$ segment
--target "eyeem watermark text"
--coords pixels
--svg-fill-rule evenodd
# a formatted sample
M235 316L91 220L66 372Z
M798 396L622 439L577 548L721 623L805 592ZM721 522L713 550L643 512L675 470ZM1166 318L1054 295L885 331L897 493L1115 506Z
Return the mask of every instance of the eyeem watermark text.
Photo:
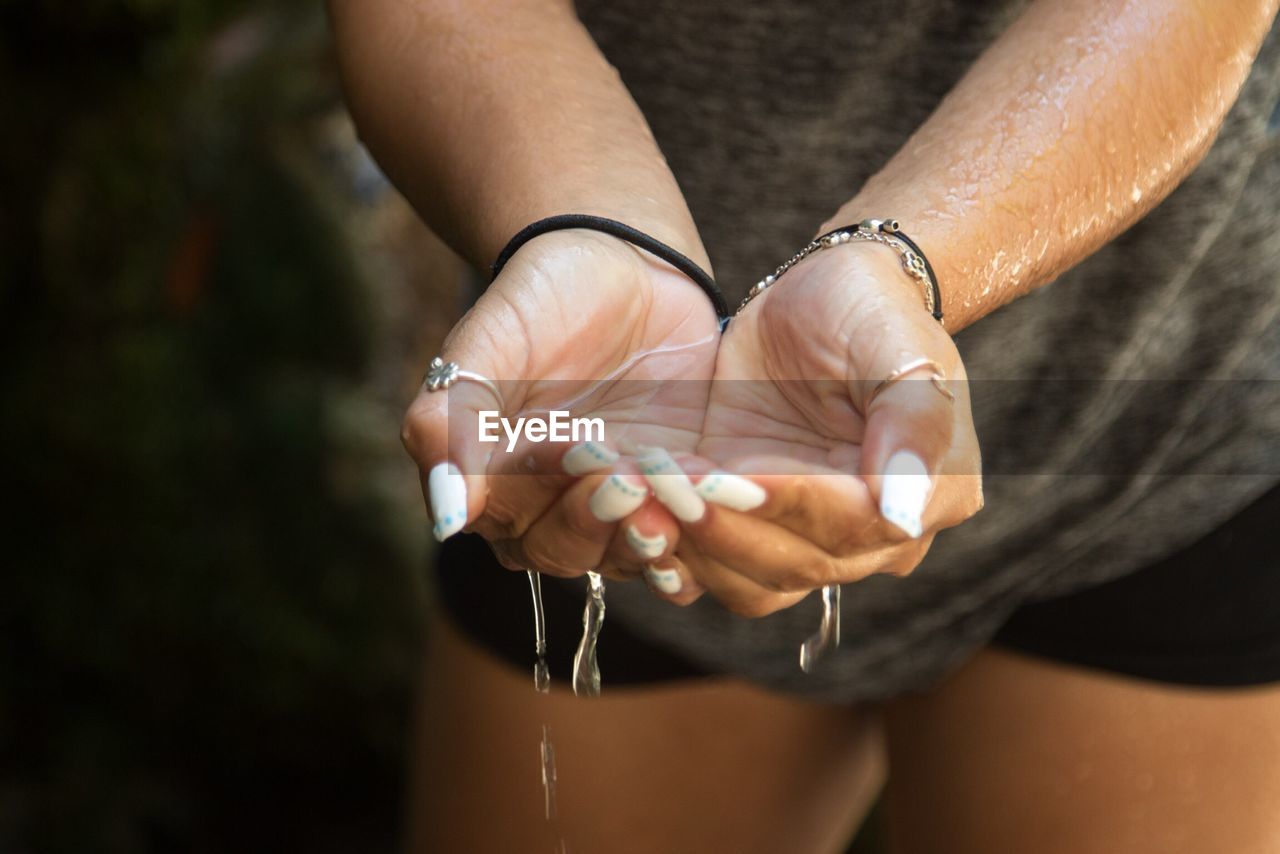
M599 418L571 417L570 411L550 410L547 418L533 416L516 418L514 423L495 410L480 410L478 422L478 438L481 443L497 443L501 441L501 434L505 434L507 441L506 451L511 453L522 435L528 442L539 443L544 441L557 442L567 442L604 441L604 420Z

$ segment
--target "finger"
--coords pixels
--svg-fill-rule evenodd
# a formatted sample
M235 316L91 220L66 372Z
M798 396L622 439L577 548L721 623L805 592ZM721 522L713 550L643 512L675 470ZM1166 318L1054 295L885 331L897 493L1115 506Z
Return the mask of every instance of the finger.
M715 558L703 553L696 545L686 539L678 556L692 577L725 608L741 616L751 618L762 617L795 604L808 596L808 591L796 593L771 591L741 574L735 572Z
M666 449L655 447L640 448L636 463L657 500L668 509L675 518L683 523L692 523L700 520L705 512L705 502L695 489L689 477Z
M641 572L645 565L672 554L675 550L680 534L679 526L667 511L655 501L648 501L619 523L607 551L608 557L625 566L633 567L637 573Z
M922 559L932 538L887 543L879 531L879 516L863 479L828 468L780 457L765 457L736 461L727 466L754 473L749 477L714 468L708 460L684 453L676 459L708 504L702 520L682 525L682 537L710 557L769 590L790 592L810 590L832 583L849 583L877 573L908 574Z
M623 567L607 556L602 559L602 563L594 570L607 579L619 581L633 581L642 576L642 571L633 567Z
M958 524L980 511L984 503L983 496L981 452L972 415L968 381L963 365L959 365L956 376L948 383L956 396L955 417L951 448L940 469L934 475L935 487L925 515L925 530L938 530Z
M699 523L686 526L682 532L682 542L690 542L704 555L771 592L806 592L828 584L853 582L875 573L888 571L890 561L899 556L895 551L901 544L878 544L844 556L834 556L817 544L776 523L726 508L713 506Z
M584 575L587 570L550 568L539 570L535 569L535 561L526 554L523 541L516 539L490 541L491 547L498 561L504 568L514 571L523 571L534 570L546 575L563 578L575 578ZM590 570L612 580L627 581L641 577L643 570L632 567L621 567L606 556L599 565Z
M678 556L671 555L645 565L643 574L647 585L656 596L679 606L687 606L701 597L705 591L701 584L694 578L688 568Z
M480 441L481 412L497 414L507 407L517 410L522 401L515 399L523 383L504 381L510 362L490 344L494 340L510 341L513 336L502 334L503 316L483 299L458 325L447 340L441 358L444 363L455 363L459 369L487 378L495 387L461 377L432 391L426 383L408 409L402 425L402 442L423 473L423 487L433 522L433 532L439 541L453 535L482 513L487 499L486 469L495 445ZM432 371L430 377L449 376L448 370Z
M866 412L867 421L859 466L877 503L883 519L907 537L918 538L925 532L924 515L935 485L934 477L941 469L951 449L956 419L956 400L941 374L934 378L934 368L926 366L912 372L887 387L872 400ZM887 376L902 366L882 366L874 376Z
M606 470L618 459L618 454L605 443L590 441L575 445L566 450L564 445L546 442L535 443L522 439L511 453L496 453L491 461L488 479L488 498L483 515L475 520L473 529L488 539L519 539L580 476Z
M746 514L751 518L774 523L835 557L849 556L866 549L883 545L879 513L865 481L858 476L825 466L783 457L758 457L735 460L718 469L705 459L682 455L678 461L694 482L696 491L709 505ZM721 510L714 515L724 518Z
M866 550L879 548L887 542L911 542L900 528L886 524L866 479L832 468L785 457L758 457L735 460L719 468L703 458L679 454L677 460L708 505L724 506L779 525L837 557L853 557ZM981 463L976 436L967 414L958 413L952 446L941 464L941 471L931 475L934 486L923 515L923 530L925 534L958 524L982 508Z
M617 462L611 470L585 476L566 489L528 529L521 540L525 556L535 569L558 575L574 575L594 570L603 562L606 550L620 522L642 507L649 497L648 488L631 461L624 459Z

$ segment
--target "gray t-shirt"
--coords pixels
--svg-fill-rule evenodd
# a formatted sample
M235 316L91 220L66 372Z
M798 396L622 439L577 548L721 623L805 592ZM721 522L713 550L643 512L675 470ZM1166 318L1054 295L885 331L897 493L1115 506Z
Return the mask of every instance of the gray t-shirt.
M775 688L842 700L875 699L930 685L987 641L1019 604L1108 580L1158 560L1211 530L1280 479L1280 141L1273 118L1280 93L1280 35L1273 29L1215 145L1192 175L1144 220L1054 283L984 318L956 338L973 382L974 412L984 457L986 508L972 520L939 535L929 556L910 578L875 577L843 589L843 645L810 676L798 670L797 645L818 625L818 597L762 620L732 616L708 598L685 610L657 601L640 584L610 586L608 615L650 640L711 668L734 672ZM775 0L603 0L579 3L580 14L639 102L691 205L722 284L733 297L791 253L898 148L1027 3L890 0L803 2Z

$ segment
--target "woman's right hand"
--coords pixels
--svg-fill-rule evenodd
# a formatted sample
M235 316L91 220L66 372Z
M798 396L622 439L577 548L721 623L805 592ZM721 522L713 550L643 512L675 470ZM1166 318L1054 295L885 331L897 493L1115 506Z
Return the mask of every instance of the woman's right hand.
M504 399L499 401L481 384L463 380L435 393L423 388L406 413L402 435L406 448L417 463L438 540L465 529L484 535L505 567L571 577L593 570L624 578L674 551L680 529L667 510L653 500L634 463L616 453L618 443L691 451L698 442L719 340L717 319L707 296L682 274L622 241L590 230L566 230L543 235L524 245L446 339L441 358L495 381ZM479 442L479 411L498 410L513 423L520 414L546 415L551 409L570 410L573 416L604 419L605 443L590 445L520 441L509 453L505 434L497 444Z

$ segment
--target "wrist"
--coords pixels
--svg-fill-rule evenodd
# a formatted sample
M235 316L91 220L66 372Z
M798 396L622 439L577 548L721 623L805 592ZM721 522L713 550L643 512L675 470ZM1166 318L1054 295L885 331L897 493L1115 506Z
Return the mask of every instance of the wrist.
M822 225L819 235L852 231L851 224L859 223L853 236L875 244L898 258L900 275L912 281L919 292L928 312L948 329L961 328L965 323L957 323L954 301L944 306L943 295L947 284L955 281L944 253L938 248L952 245L937 228L939 218L929 213L922 213L909 205L868 201L861 195L837 211L835 215ZM869 215L875 217L884 215L887 210L896 215L878 219L865 219ZM909 219L903 220L895 214L900 211L905 211ZM855 212L862 212L860 219ZM884 251L874 254L885 255Z
M872 252L854 256L865 260L861 263L864 268L879 267L877 278L906 279L911 283L909 290L916 291L927 312L935 321L943 321L940 290L933 270L919 245L899 227L896 219L867 219L856 223L847 223L827 230L816 237L792 259L780 266L773 277L769 277L756 287L767 287L769 278L780 276L798 261L820 254L832 254L849 247L870 248ZM885 266L890 256L896 261L896 265Z
M711 274L710 262L688 208L675 186L674 178L668 175L665 181L654 175L649 190L638 190L639 180L635 177L604 187L598 183L579 188L562 184L553 188L543 185L542 192L514 193L503 210L492 212L492 220L483 226L490 250L485 263L490 263L513 236L532 223L549 217L568 214L585 214L614 220L646 234L678 251ZM668 191L667 182L675 193Z
M644 264L653 268L646 277L676 274L703 292L716 316L723 320L729 315L723 294L705 269L674 247L623 222L610 218L587 214L561 214L537 220L520 230L501 251L491 268L491 276L497 280L509 261L528 243L546 235L560 235L562 244L567 240L572 251L579 252L594 240L605 239L605 244L611 252L624 252L627 261ZM568 235L571 230L577 234Z
M861 301L872 295L878 303L891 306L895 312L930 315L927 298L920 283L903 270L901 258L893 248L877 243L853 241L813 254L795 272L816 283L820 289L847 296L852 300Z
M831 265L825 269L834 270L841 268L863 275L870 275L893 286L892 292L906 297L923 308L924 303L919 286L903 269L899 255L890 247L870 242L852 241L817 254L815 261Z

